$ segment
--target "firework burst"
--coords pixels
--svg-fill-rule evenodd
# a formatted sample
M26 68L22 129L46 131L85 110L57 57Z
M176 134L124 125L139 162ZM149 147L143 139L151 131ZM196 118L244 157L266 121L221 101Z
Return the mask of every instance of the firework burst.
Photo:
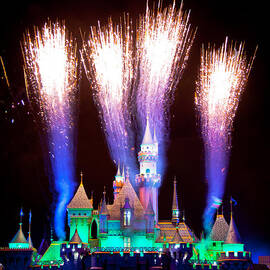
M66 206L73 195L74 187L74 121L74 104L76 92L78 88L76 45L73 41L72 38L68 39L66 27L58 22L54 24L49 22L45 24L41 31L36 28L33 39L28 31L22 44L24 59L24 71L28 98L38 109L43 128L44 127L49 149L49 154L54 182L54 186L57 193L56 206L54 216L54 223L57 236L61 239L65 239L65 216Z
M136 64L138 72L138 89L136 92L137 108L137 112L141 130L144 131L147 115L149 118L152 130L155 128L161 151L164 149L164 143L168 137L168 118L169 108L172 101L175 88L184 70L193 41L195 34L191 29L189 22L189 13L183 12L182 5L178 11L174 2L173 5L163 9L159 3L158 8L152 11L147 7L145 15L140 18L137 36L137 59ZM158 165L162 167L162 162ZM165 159L163 158L161 152L161 159Z
M130 127L130 116L128 110L129 99L132 86L133 72L133 59L132 55L133 51L131 29L131 23L127 15L119 25L114 25L110 19L108 25L101 27L100 24L96 27L91 27L90 37L88 42L84 44L83 54L84 64L87 76L90 82L92 82L94 91L94 98L98 106L108 144L112 158L115 162L121 162L133 170L135 166L134 154L131 153L131 149L134 143L130 143L133 137Z
M243 42L238 45L232 43L228 45L227 37L224 43L219 49L209 47L208 49L202 48L200 72L195 99L195 103L200 116L201 129L204 142L206 159L206 171L208 183L208 191L207 206L204 213L204 228L209 234L215 209L220 203L222 199L227 171L228 157L231 146L231 134L234 118L238 105L240 96L245 86L251 69L255 54L249 62L244 52L244 47Z

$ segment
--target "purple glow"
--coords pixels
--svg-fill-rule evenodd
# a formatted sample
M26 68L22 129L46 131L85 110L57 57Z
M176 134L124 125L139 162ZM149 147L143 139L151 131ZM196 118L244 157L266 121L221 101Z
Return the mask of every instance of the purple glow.
M212 227L213 219L216 209L222 201L228 166L229 157L231 145L231 132L234 118L238 105L240 96L247 81L253 61L254 57L248 62L244 52L242 43L238 46L235 44L228 45L228 41L226 37L225 43L218 50L214 47L210 47L206 49L202 48L200 74L196 92L195 101L200 117L200 121L205 152L205 162L206 178L208 182L208 187L207 202L203 217L206 236L208 237Z
M54 185L53 191L56 192L54 199L55 208L54 211L54 225L56 234L60 240L65 240L65 221L66 207L73 195L75 182L74 179L75 164L74 160L75 154L74 131L74 102L78 84L77 73L77 68L76 47L72 40L67 40L67 33L66 28L58 23L52 24L50 22L42 28L42 31L36 30L33 40L28 32L24 39L24 56L25 64L24 66L27 95L32 104L38 107L38 111L48 146Z
M147 5L145 15L140 18L137 36L137 61L136 61L138 73L138 89L135 96L137 106L136 111L139 124L141 139L146 125L146 119L148 115L152 132L154 129L159 143L159 173L162 174L165 168L165 145L169 135L169 109L173 99L176 86L184 70L193 41L194 35L190 29L189 18L189 13L182 12L182 5L178 11L174 5L162 10L160 4L155 11L150 11Z

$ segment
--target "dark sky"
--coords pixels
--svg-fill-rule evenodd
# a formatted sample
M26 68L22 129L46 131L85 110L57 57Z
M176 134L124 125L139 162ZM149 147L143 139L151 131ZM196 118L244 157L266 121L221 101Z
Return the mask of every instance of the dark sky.
M231 195L238 203L235 209L235 218L243 241L248 244L248 248L259 254L270 254L269 209L270 179L268 171L269 165L269 135L267 111L269 105L269 53L267 49L267 25L266 6L260 2L238 0L218 1L204 1L186 0L183 9L191 9L191 24L198 29L197 34L186 69L176 91L175 101L171 108L171 131L167 154L167 169L160 192L159 200L160 218L170 218L172 184L174 174L179 181L178 190L181 208L185 210L186 220L199 237L202 227L202 215L205 204L206 184L204 180L204 163L203 148L194 108L194 98L195 82L198 74L201 44L210 42L219 45L224 41L226 36L236 41L245 41L247 54L252 55L257 44L259 50L245 91L241 98L234 125L230 165L224 198L224 210L227 221L229 217L229 199ZM40 128L27 103L23 106L17 104L22 99L26 101L23 76L20 42L26 29L32 30L34 25L41 27L47 19L64 19L68 28L80 43L79 27L84 32L88 31L90 25L96 25L99 19L103 25L111 15L116 22L123 12L128 12L135 21L139 14L144 12L146 4L144 0L54 1L33 1L28 0L19 2L6 1L5 6L1 6L0 29L0 54L4 60L11 87L7 89L2 78L0 82L0 116L1 132L0 136L1 222L0 246L6 246L18 229L19 210L22 205L26 213L31 207L33 215L33 242L37 248L43 235L49 229L50 221L52 196L40 138ZM89 87L89 83L83 74L80 89L80 96L78 120L78 135L76 168L79 182L79 172L83 170L85 187L88 194L93 190L96 203L100 200L103 186L107 185L108 195L112 201L112 182L116 170L109 154ZM27 214L24 228L26 233ZM164 1L164 6L168 5L169 1Z

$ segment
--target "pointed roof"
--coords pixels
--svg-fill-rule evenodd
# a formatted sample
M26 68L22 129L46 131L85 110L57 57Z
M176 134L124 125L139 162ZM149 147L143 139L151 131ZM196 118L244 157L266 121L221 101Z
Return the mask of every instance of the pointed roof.
M177 210L179 209L178 204L177 192L176 183L177 183L176 180L176 176L174 179L174 188L173 195L172 210L178 209Z
M212 240L215 241L225 241L229 227L229 226L224 217L223 214L218 214L216 218L216 220L212 228L211 234L210 235Z
M31 248L33 247L32 238L31 240L31 235L29 234L27 241L29 245L30 249Z
M123 186L117 197L112 205L107 205L108 210L110 215L110 219L113 220L120 220L120 210L124 204L127 197L129 198L129 203L134 209L134 215L135 219L144 219L144 209L136 193L129 180L129 178L126 178L126 181L125 181Z
M73 236L69 242L69 243L73 243L80 244L82 243L82 241L78 233L77 226Z
M76 209L81 208L91 209L93 208L92 201L88 199L87 195L84 188L82 178L82 173L81 176L81 182L74 196L70 202L67 207L68 209L72 208Z
M194 233L185 222L180 222L178 225L179 234L183 240L183 242L188 243L197 242L198 240L195 234ZM173 221L159 221L158 226L159 224L160 229L160 233L164 233L167 242L172 242L172 240L175 234L175 225L171 222Z
M131 207L129 203L129 199L127 196L125 199L125 205L124 203L123 209L131 209Z
M154 127L154 131L153 142L156 143L158 142L156 134L156 131Z
M231 214L231 219L227 235L224 243L227 244L241 244L241 241L240 236L235 223L232 215Z
M106 195L105 188L104 186L103 199L101 205L100 214L105 215L109 215L109 212L106 204L106 200L105 195Z
M24 243L28 244L28 242L25 237L22 230L22 224L20 224L19 229L16 234L13 238L11 242L9 243Z
M175 233L171 241L169 242L172 243L177 243L175 244L183 243L184 241L181 236L179 232L179 230L177 226L175 232Z
M155 215L155 213L153 209L152 201L151 196L148 202L147 208L145 210L145 215Z
M149 122L149 118L147 115L147 121L144 135L143 139L142 144L152 144L154 143L152 137L150 130Z
M118 168L116 176L121 176L120 167L120 161L118 164Z

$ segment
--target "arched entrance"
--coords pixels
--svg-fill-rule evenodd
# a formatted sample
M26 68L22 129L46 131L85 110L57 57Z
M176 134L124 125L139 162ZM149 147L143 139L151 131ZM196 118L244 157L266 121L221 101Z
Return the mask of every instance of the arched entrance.
M91 238L93 239L97 239L97 229L98 229L96 220L94 219L91 225Z

